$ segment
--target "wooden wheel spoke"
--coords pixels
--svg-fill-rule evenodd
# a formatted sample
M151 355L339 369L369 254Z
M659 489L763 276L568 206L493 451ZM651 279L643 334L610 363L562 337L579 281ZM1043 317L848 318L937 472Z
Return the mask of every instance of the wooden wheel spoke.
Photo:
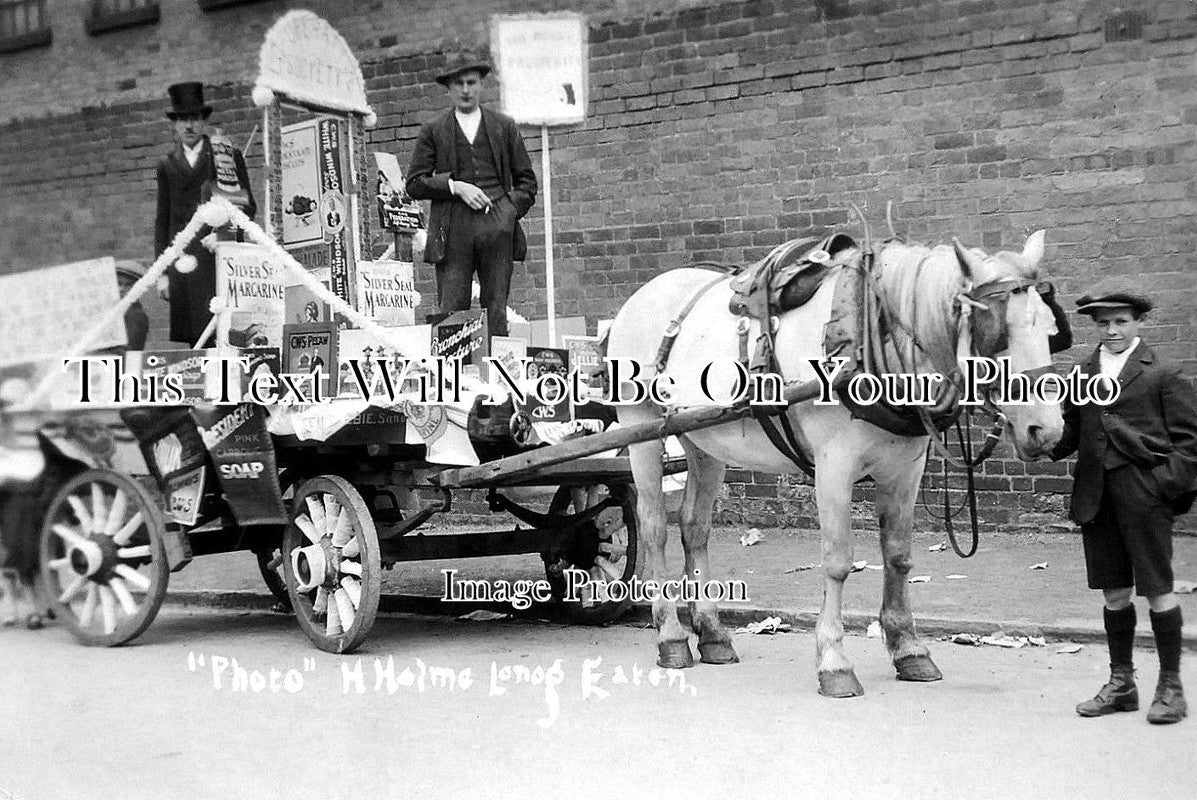
M316 531L324 532L326 526L324 502L312 496L305 497L305 504L308 509L310 522Z
M127 544L135 532L139 530L143 525L144 519L142 512L138 510L113 536L113 542L119 546Z
M342 547L341 552L342 556L348 558L357 558L361 553L361 546L357 537L350 540Z
M70 546L76 546L87 543L89 541L87 537L81 535L76 531L65 525L60 523L55 523L51 526L53 531Z
M348 596L355 610L360 606L361 594L361 582L351 577L347 576L341 579L340 585L342 589Z
M335 605L342 625L346 631L353 626L355 614L355 608L352 600L348 592L343 588L337 588L333 594ZM330 605L330 609L334 606Z
M72 494L67 497L68 504L70 505L82 530L89 531L93 529L93 519L91 514L87 509L82 499Z
M110 588L101 584L98 588L101 606L101 613L104 633L110 635L115 632L116 626L116 612L114 595Z
M124 579L132 590L142 592L148 592L152 584L151 580L129 565L123 564L119 564L114 567L114 571Z
M335 602L326 602L326 609L327 613L325 631L326 635L331 636L340 635L343 631L339 614L338 604Z
M353 537L353 525L349 513L341 513L337 518L335 527L332 532L332 544L336 547L344 547Z
M138 606L124 581L118 577L114 577L110 579L108 586L114 594L121 607L129 617L135 616L138 612Z
M328 605L328 592L323 586L316 589L316 596L313 605L313 613L317 615L322 615L326 613Z
M301 514L295 518L295 524L312 544L318 543L323 535L314 527L312 521L305 515Z
M84 602L79 614L78 618L80 626L87 628L91 622L98 604L98 585L92 582L89 582Z
M150 558L152 551L150 545L138 545L140 546L124 547L117 549L117 557L124 559L135 559Z
M622 570L610 561L602 556L597 556L594 564L608 577L612 580L620 580L622 576Z
M70 560L66 557L53 559L47 563L51 569L59 571L71 568Z
M90 485L91 501L92 523L91 532L98 533L102 532L106 526L107 513L102 484L93 481Z
M339 565L339 571L343 574L361 576L362 574L362 565L358 562L342 559Z
M335 497L331 494L326 492L321 497L325 512L325 524L321 531L330 534L341 511L341 506Z
M114 537L122 525L127 507L128 500L127 496L122 490L118 488L114 497L112 505L109 510L105 526L104 525L103 534L109 537Z
M88 582L87 577L80 575L75 575L74 579L66 587L58 597L58 602L65 604L70 603L84 587Z

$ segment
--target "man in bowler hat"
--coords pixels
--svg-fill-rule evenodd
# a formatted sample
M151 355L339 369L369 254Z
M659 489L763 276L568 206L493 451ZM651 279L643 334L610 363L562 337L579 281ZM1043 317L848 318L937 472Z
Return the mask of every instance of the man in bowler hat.
M1078 452L1069 516L1081 526L1089 587L1104 591L1104 618L1112 675L1096 696L1076 706L1077 714L1088 717L1139 709L1132 658L1136 619L1132 590L1147 600L1161 668L1156 691L1146 719L1157 724L1176 723L1188 713L1178 670L1182 643L1182 614L1173 590L1172 531L1173 515L1187 513L1197 495L1197 395L1176 367L1155 354L1140 337L1140 324L1153 303L1128 278L1113 278L1099 283L1078 301L1078 313L1092 317L1102 341L1083 370L1090 375L1102 374L1118 383L1118 399L1104 407L1093 403L1065 405L1065 434L1051 455L1054 460Z
M507 335L506 307L514 261L524 261L527 243L519 221L534 204L538 183L516 123L509 117L480 105L484 92L483 80L490 71L489 64L461 53L452 58L436 81L447 88L453 107L420 128L408 173L406 189L413 198L432 200L424 260L436 266L438 300L442 313L470 308L472 275L478 273L481 302L486 311L491 335Z
M210 199L217 180L217 170L207 124L212 108L204 102L202 82L187 82L171 85L168 90L172 106L166 115L173 123L177 146L157 164L157 210L155 224L155 254L160 255L188 223L200 205ZM211 230L206 228L186 247L186 252L196 258L197 266L192 272L180 272L174 264L167 272L168 297L170 306L170 340L194 345L211 318L210 303L216 292L215 256L200 240ZM257 212L243 155L235 148L232 152L237 178L243 191L242 209L251 219Z

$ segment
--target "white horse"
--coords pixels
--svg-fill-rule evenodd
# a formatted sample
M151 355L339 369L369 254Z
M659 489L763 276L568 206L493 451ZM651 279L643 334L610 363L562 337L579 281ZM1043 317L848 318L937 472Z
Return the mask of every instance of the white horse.
M913 512L926 458L928 436L897 436L852 416L843 405L819 405L809 401L790 406L787 414L801 448L815 467L815 491L823 543L824 600L816 630L819 692L841 698L864 693L843 647L842 595L854 559L850 501L854 482L867 475L875 481L885 584L879 618L899 680L929 681L943 678L915 629L907 591ZM1042 230L1028 238L1022 253L1000 252L992 256L956 245L927 248L890 240L881 245L874 270L877 297L894 322L885 343L894 363L913 364L915 372L953 374L961 356L973 351L970 333L1004 348L978 355L1008 357L1012 373L1050 368L1049 336L1056 331L1052 312L1032 287L1045 246ZM680 516L686 579L709 581L708 540L713 504L728 465L772 473L795 473L797 465L774 447L755 420L748 418L681 435L690 469ZM740 359L739 320L728 309L732 292L726 279L703 292L681 325L667 363L676 408L712 404L697 380L703 368L714 362L727 364ZM611 327L607 357L635 360L646 366L654 364L666 327L713 278L711 271L684 267L660 275L636 292L622 308ZM822 360L824 326L831 314L835 270L805 305L780 315L775 339L777 360L785 382L814 380L811 359ZM664 551L667 535L661 489L663 444L658 440L631 445L631 462L638 493L639 526L648 580L666 581ZM1017 453L1028 461L1044 455L1058 440L1064 427L1058 404L1035 403L1003 408ZM679 669L693 664L687 633L678 620L676 605L661 595L652 602L660 665ZM725 665L739 660L713 602L700 600L689 607L702 662ZM617 409L621 425L660 420L666 410L650 401ZM855 247L836 256L840 269L860 267L862 251ZM791 244L778 247L768 258L782 258ZM753 322L747 341L755 344L759 327ZM985 304L968 295L983 287Z

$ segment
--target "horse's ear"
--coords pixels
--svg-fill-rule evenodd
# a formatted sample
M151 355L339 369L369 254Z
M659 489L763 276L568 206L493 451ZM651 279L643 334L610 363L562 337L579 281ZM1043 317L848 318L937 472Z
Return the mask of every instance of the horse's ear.
M1029 268L1033 270L1043 258L1045 250L1045 230L1038 230L1032 234L1027 240L1024 246L1022 256Z
M962 246L958 239L954 237L953 244L960 267L966 278L973 280L980 274L980 269L981 265L979 261L975 256Z

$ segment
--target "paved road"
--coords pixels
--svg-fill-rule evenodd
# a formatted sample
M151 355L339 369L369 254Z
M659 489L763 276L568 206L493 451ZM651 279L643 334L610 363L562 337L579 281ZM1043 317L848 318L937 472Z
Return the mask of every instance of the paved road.
M133 647L96 651L76 646L63 631L0 630L0 798L87 800L382 798L518 797L671 798L791 796L820 797L1180 798L1197 786L1197 719L1164 729L1147 725L1142 712L1094 720L1077 719L1071 708L1105 679L1104 653L1091 646L1074 655L1056 655L1056 647L1015 651L934 643L934 653L948 679L936 685L897 684L878 640L850 636L847 646L868 693L863 698L836 701L818 697L814 689L814 639L808 634L736 637L743 663L729 667L700 666L685 673L687 686L651 685L652 632L628 627L586 629L510 621L478 623L418 617L381 617L360 659L314 652L288 617L167 610ZM394 659L395 691L375 690L375 660ZM513 664L560 681L554 689L516 682ZM607 694L583 696L587 660L601 658L589 685ZM233 690L231 658L245 670L249 691ZM1141 652L1142 680L1154 685L1154 653ZM614 683L616 665L631 679L637 665L645 670L640 685ZM1185 679L1197 694L1197 658L1187 657ZM342 675L361 664L364 694ZM447 672L430 673L433 666L473 683L447 688ZM492 693L492 663L500 690Z

